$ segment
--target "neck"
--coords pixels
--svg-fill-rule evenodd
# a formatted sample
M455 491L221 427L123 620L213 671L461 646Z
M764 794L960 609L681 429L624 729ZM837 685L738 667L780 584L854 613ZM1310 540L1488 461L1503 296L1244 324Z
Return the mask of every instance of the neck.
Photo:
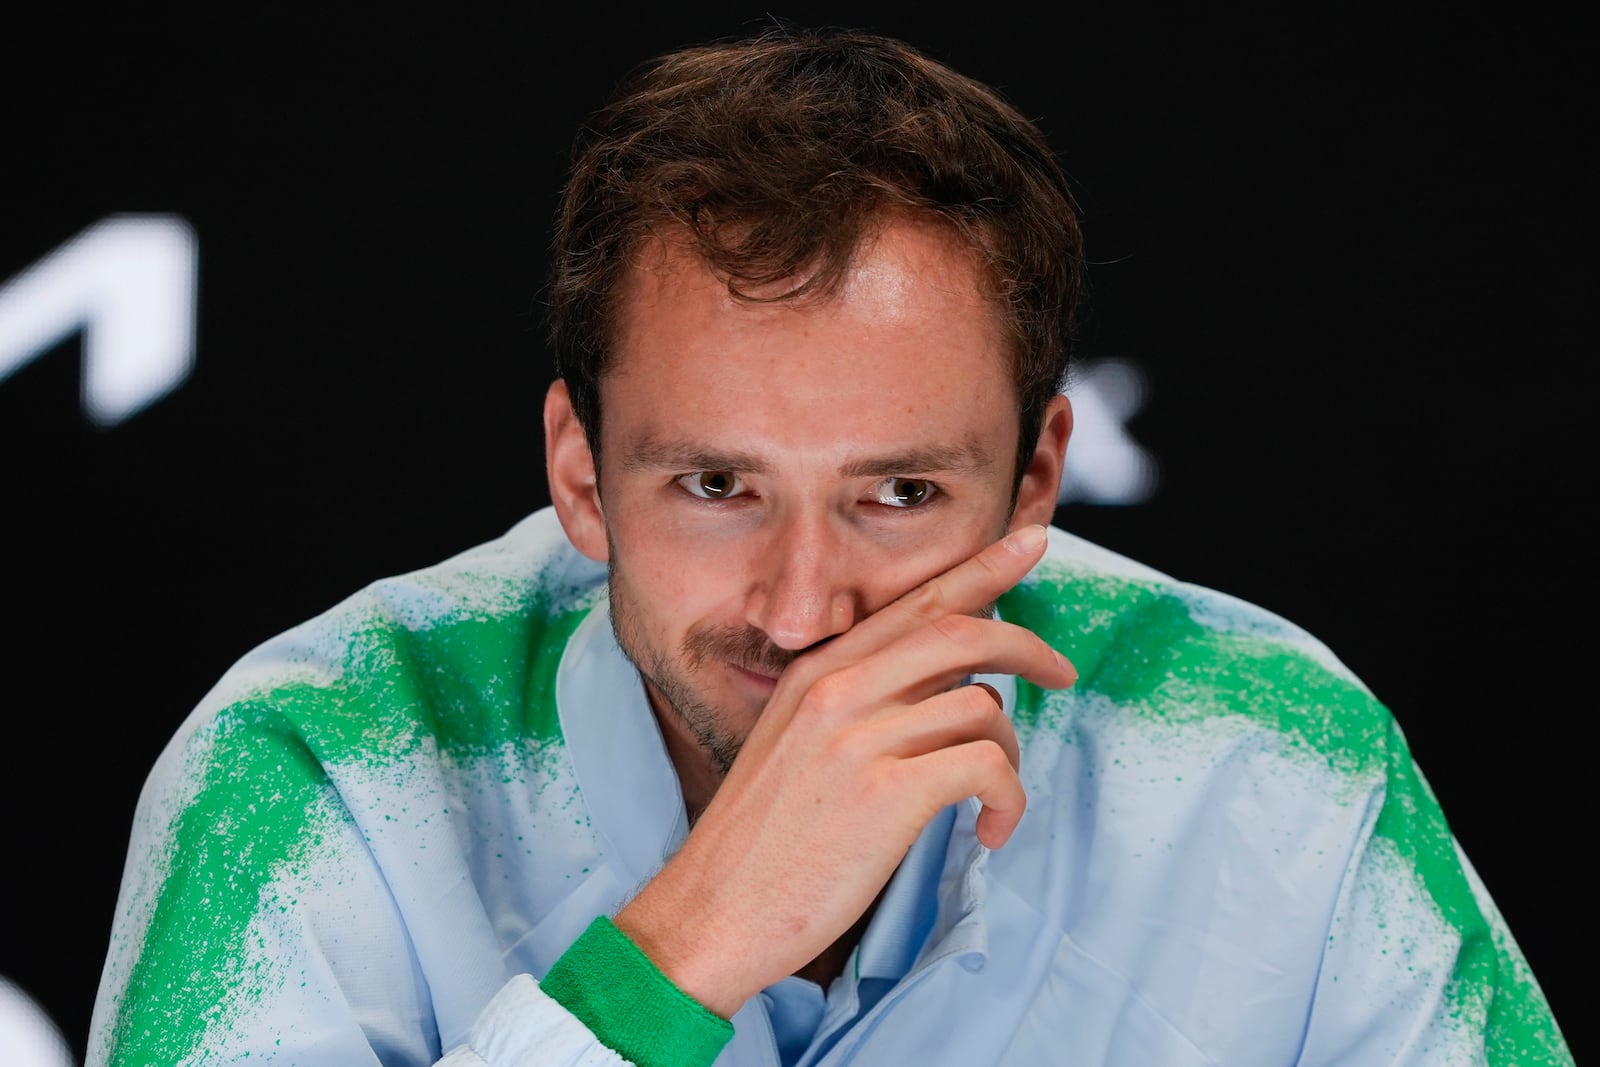
M641 672L641 679L649 707L657 725L680 786L689 824L692 828L711 801L721 784L725 773L671 704Z
M674 715L657 712L656 716L667 751L680 785L689 825L694 826L721 785L722 777L715 768L714 763L695 739L688 736Z

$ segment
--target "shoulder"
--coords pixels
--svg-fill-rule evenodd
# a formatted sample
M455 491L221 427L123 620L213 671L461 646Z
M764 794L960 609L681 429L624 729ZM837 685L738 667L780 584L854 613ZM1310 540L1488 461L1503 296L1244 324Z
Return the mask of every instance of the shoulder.
M1325 644L1297 624L1259 606L1220 591L1178 579L1053 527L1049 552L1024 582L1000 601L1004 617L1034 631L1071 659L1081 675L1073 690L1046 695L1025 685L1020 708L1042 722L1053 708L1115 707L1123 717L1155 719L1168 726L1244 718L1261 728L1291 734L1315 749L1347 751L1387 731L1390 714L1365 685Z
M173 743L203 748L237 732L279 734L309 749L319 764L403 753L426 741L445 747L454 743L495 744L526 728L529 705L548 715L533 726L554 730L553 701L536 698L550 687L566 639L604 588L604 567L581 556L568 543L551 508L527 516L501 536L424 568L374 581L323 612L253 648L232 665L192 711Z
M1075 663L1080 678L1071 689L1044 691L1019 678L1013 717L1023 748L1023 769L1037 831L1061 820L1091 818L1101 830L1115 827L1134 840L1176 842L1216 817L1260 843L1278 832L1299 839L1304 825L1317 825L1321 848L1345 848L1365 830L1395 768L1410 765L1390 710L1319 639L1281 616L1219 591L1184 582L1053 528L1051 550L1027 580L1000 601L1003 617L1033 630ZM1258 814L1237 822L1241 803Z

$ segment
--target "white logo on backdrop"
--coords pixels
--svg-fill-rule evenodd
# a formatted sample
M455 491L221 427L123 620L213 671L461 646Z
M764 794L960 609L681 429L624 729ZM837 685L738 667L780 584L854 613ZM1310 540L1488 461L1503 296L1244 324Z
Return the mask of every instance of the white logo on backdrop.
M1085 362L1075 373L1066 391L1073 404L1074 426L1066 453L1065 468L1058 503L1129 505L1141 503L1154 495L1158 480L1158 467L1153 457L1127 434L1126 423L1142 406L1145 393L1144 375L1136 365L1123 359L1102 359Z
M76 332L83 330L82 402L85 415L101 427L115 426L175 389L190 373L194 360L197 270L197 240L186 220L170 215L115 215L96 223L0 287L0 381Z

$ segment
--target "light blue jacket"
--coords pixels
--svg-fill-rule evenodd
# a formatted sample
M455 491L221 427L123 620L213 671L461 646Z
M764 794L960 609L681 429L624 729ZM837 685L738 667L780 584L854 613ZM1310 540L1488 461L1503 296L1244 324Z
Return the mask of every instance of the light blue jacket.
M1217 592L1182 584L1053 528L1048 556L1000 605L1004 617L1035 629L1078 666L1079 684L1059 693L993 676L1021 737L1028 810L1011 842L993 853L974 840L975 800L949 809L923 833L815 1022L795 978L744 1005L717 1065L780 1065L777 1034L802 1033L790 1059L803 1064L1130 1065L1570 1064L1572 1060L1533 974L1449 830L1390 713L1321 644L1283 620ZM638 680L610 634L602 568L576 554L545 509L494 541L430 568L377 584L243 657L191 713L154 768L141 796L94 1017L88 1065L200 1064L401 1065L615 1064L624 1062L537 983L597 915L612 914L677 849L687 830L679 787Z

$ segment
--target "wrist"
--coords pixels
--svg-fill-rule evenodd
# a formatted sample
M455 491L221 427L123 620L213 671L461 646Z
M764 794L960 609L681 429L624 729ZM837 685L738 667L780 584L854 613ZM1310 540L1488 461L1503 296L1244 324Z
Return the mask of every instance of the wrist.
M539 986L583 1023L602 1043L639 1067L708 1067L732 1036L732 1024L673 983L614 922L602 916L594 920L576 942L554 963Z
M716 935L727 926L713 922L700 929L685 920L687 910L663 908L648 886L613 919L616 926L663 975L688 996L722 1018L729 1018L766 984L755 977L741 980L735 962L739 956L736 950L722 946Z

